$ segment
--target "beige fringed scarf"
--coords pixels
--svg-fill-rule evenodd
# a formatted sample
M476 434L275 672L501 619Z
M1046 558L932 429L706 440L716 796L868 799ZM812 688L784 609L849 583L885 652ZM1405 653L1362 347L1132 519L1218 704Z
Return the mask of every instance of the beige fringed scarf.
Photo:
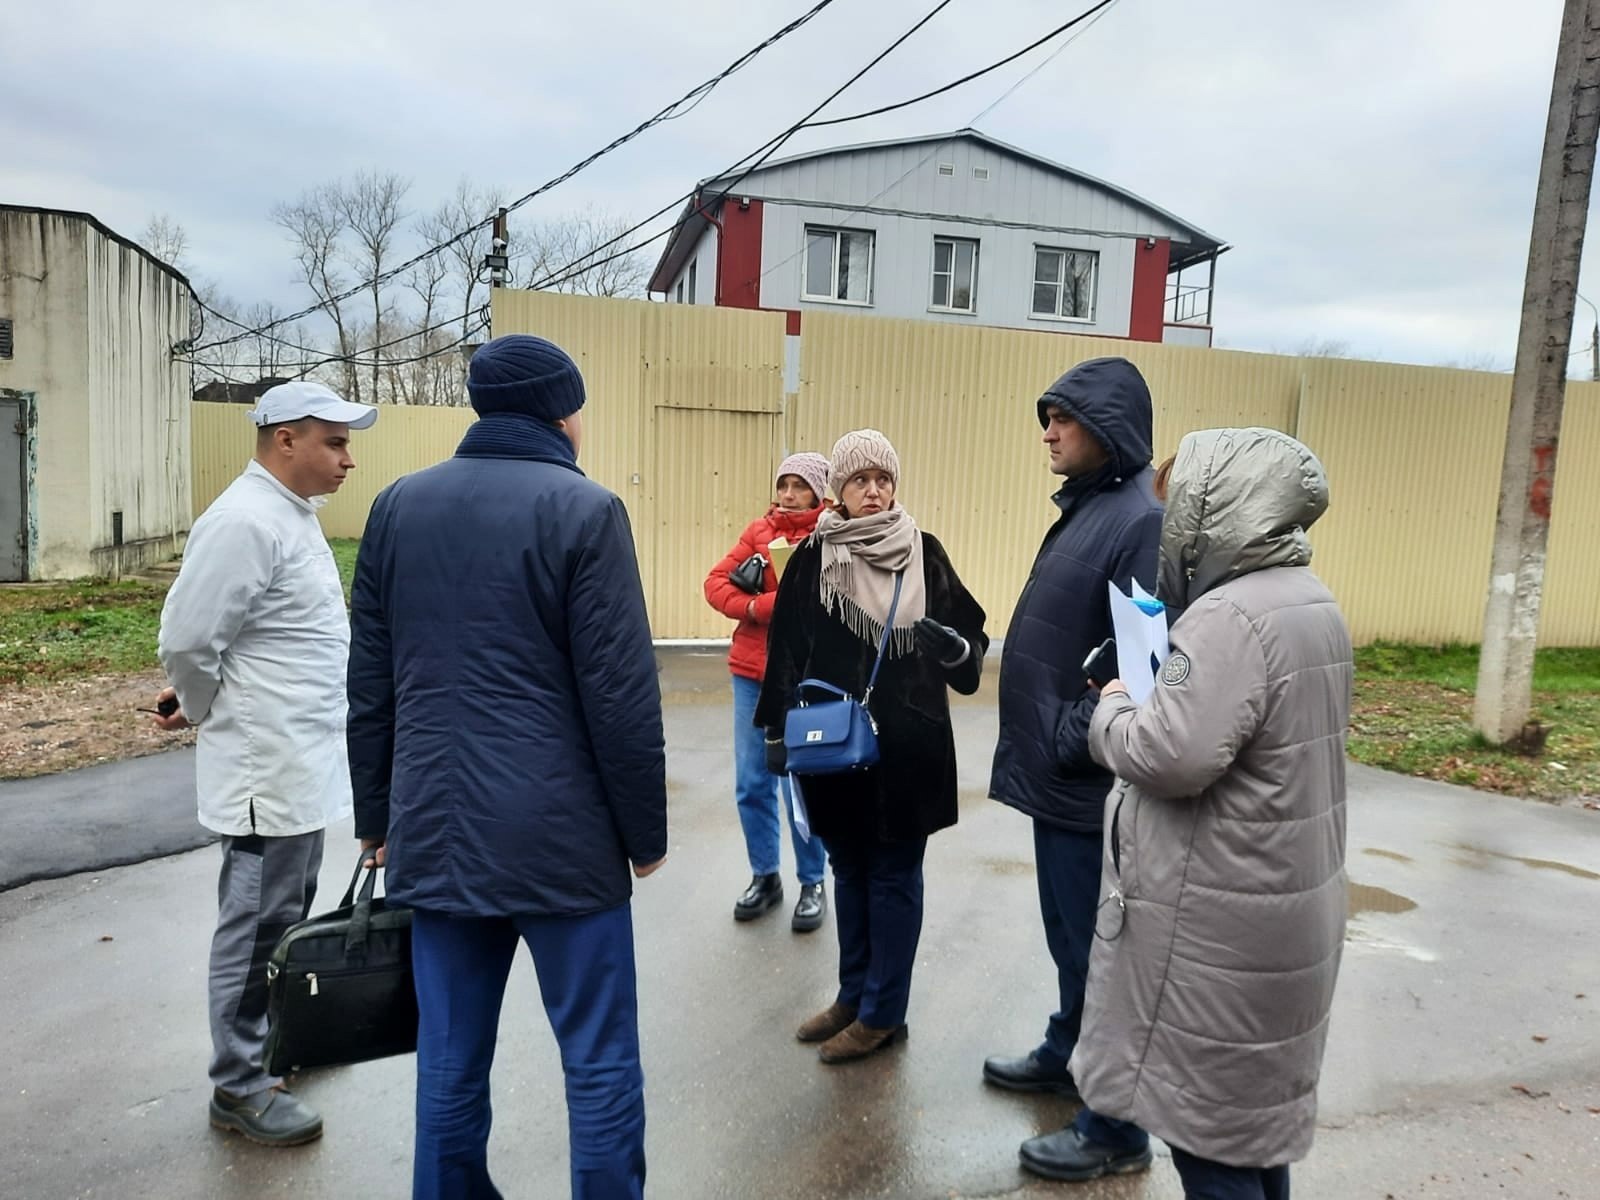
M849 519L833 508L823 513L815 530L822 549L821 600L825 611L836 612L851 631L877 648L894 598L895 572L905 572L888 651L890 657L901 657L915 651L914 623L926 614L926 602L921 533L907 510L897 506L880 513Z

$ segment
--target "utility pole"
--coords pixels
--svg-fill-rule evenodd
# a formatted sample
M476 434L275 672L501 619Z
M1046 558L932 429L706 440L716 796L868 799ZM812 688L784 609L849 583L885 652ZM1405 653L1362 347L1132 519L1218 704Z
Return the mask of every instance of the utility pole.
M507 211L506 207L498 207L494 220L491 248L485 259L485 266L489 269L491 289L505 286L507 270L509 265Z
M1600 0L1566 0L1555 64L1553 87L1538 183L1505 450L1475 704L1475 726L1491 743L1521 745L1530 712L1534 655L1542 597L1547 542L1577 283L1600 126Z
M508 248L509 244L507 218L508 210L502 206L497 208L493 223L491 246L483 265L490 273L491 296L489 309L491 322L487 334L492 337L493 291L505 287L509 262Z

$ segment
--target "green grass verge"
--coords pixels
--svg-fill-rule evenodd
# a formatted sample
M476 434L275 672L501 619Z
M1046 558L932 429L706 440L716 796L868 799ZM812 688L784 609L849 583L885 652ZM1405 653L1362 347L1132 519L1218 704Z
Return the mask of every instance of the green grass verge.
M165 587L157 582L85 580L59 584L0 588L0 685L44 684L87 675L137 672L157 668L156 642ZM331 543L348 598L358 539L334 539Z
M1473 728L1472 715L1478 655L1476 646L1450 645L1432 647L1380 643L1357 650L1355 696L1349 751L1357 761L1402 773L1513 794L1545 798L1600 795L1600 649L1545 649L1535 655L1534 717L1550 730L1542 755L1530 757L1489 746Z
M1349 751L1357 761L1394 771L1497 791L1536 797L1600 796L1600 649L1546 649L1537 653L1533 716L1551 730L1542 755L1530 758L1486 745L1471 725L1477 665L1477 647L1378 644L1357 650L1355 696ZM159 583L80 581L58 585L0 588L0 685L38 685L94 674L128 673L156 668L156 639L164 590ZM359 541L335 538L331 543L347 596Z

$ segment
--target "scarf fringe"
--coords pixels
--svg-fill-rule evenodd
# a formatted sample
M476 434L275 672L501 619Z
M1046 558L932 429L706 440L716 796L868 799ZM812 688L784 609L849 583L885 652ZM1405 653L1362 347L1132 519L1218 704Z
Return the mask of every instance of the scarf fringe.
M834 591L827 599L825 606L829 612L837 615L852 633L876 649L883 636L883 624L872 617L841 591ZM914 653L916 648L914 626L896 626L891 633L886 653L886 658L902 658Z

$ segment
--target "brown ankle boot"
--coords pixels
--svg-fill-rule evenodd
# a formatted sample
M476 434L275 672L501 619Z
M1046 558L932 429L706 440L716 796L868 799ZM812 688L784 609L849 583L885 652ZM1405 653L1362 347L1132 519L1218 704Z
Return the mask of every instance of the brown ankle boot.
M837 1035L855 1020L856 1010L834 1001L828 1008L805 1021L798 1029L796 1035L798 1040L805 1043L823 1042Z
M819 1047L819 1057L824 1063L835 1064L863 1058L908 1036L908 1028L904 1024L884 1030L865 1026L858 1021L854 1021Z

